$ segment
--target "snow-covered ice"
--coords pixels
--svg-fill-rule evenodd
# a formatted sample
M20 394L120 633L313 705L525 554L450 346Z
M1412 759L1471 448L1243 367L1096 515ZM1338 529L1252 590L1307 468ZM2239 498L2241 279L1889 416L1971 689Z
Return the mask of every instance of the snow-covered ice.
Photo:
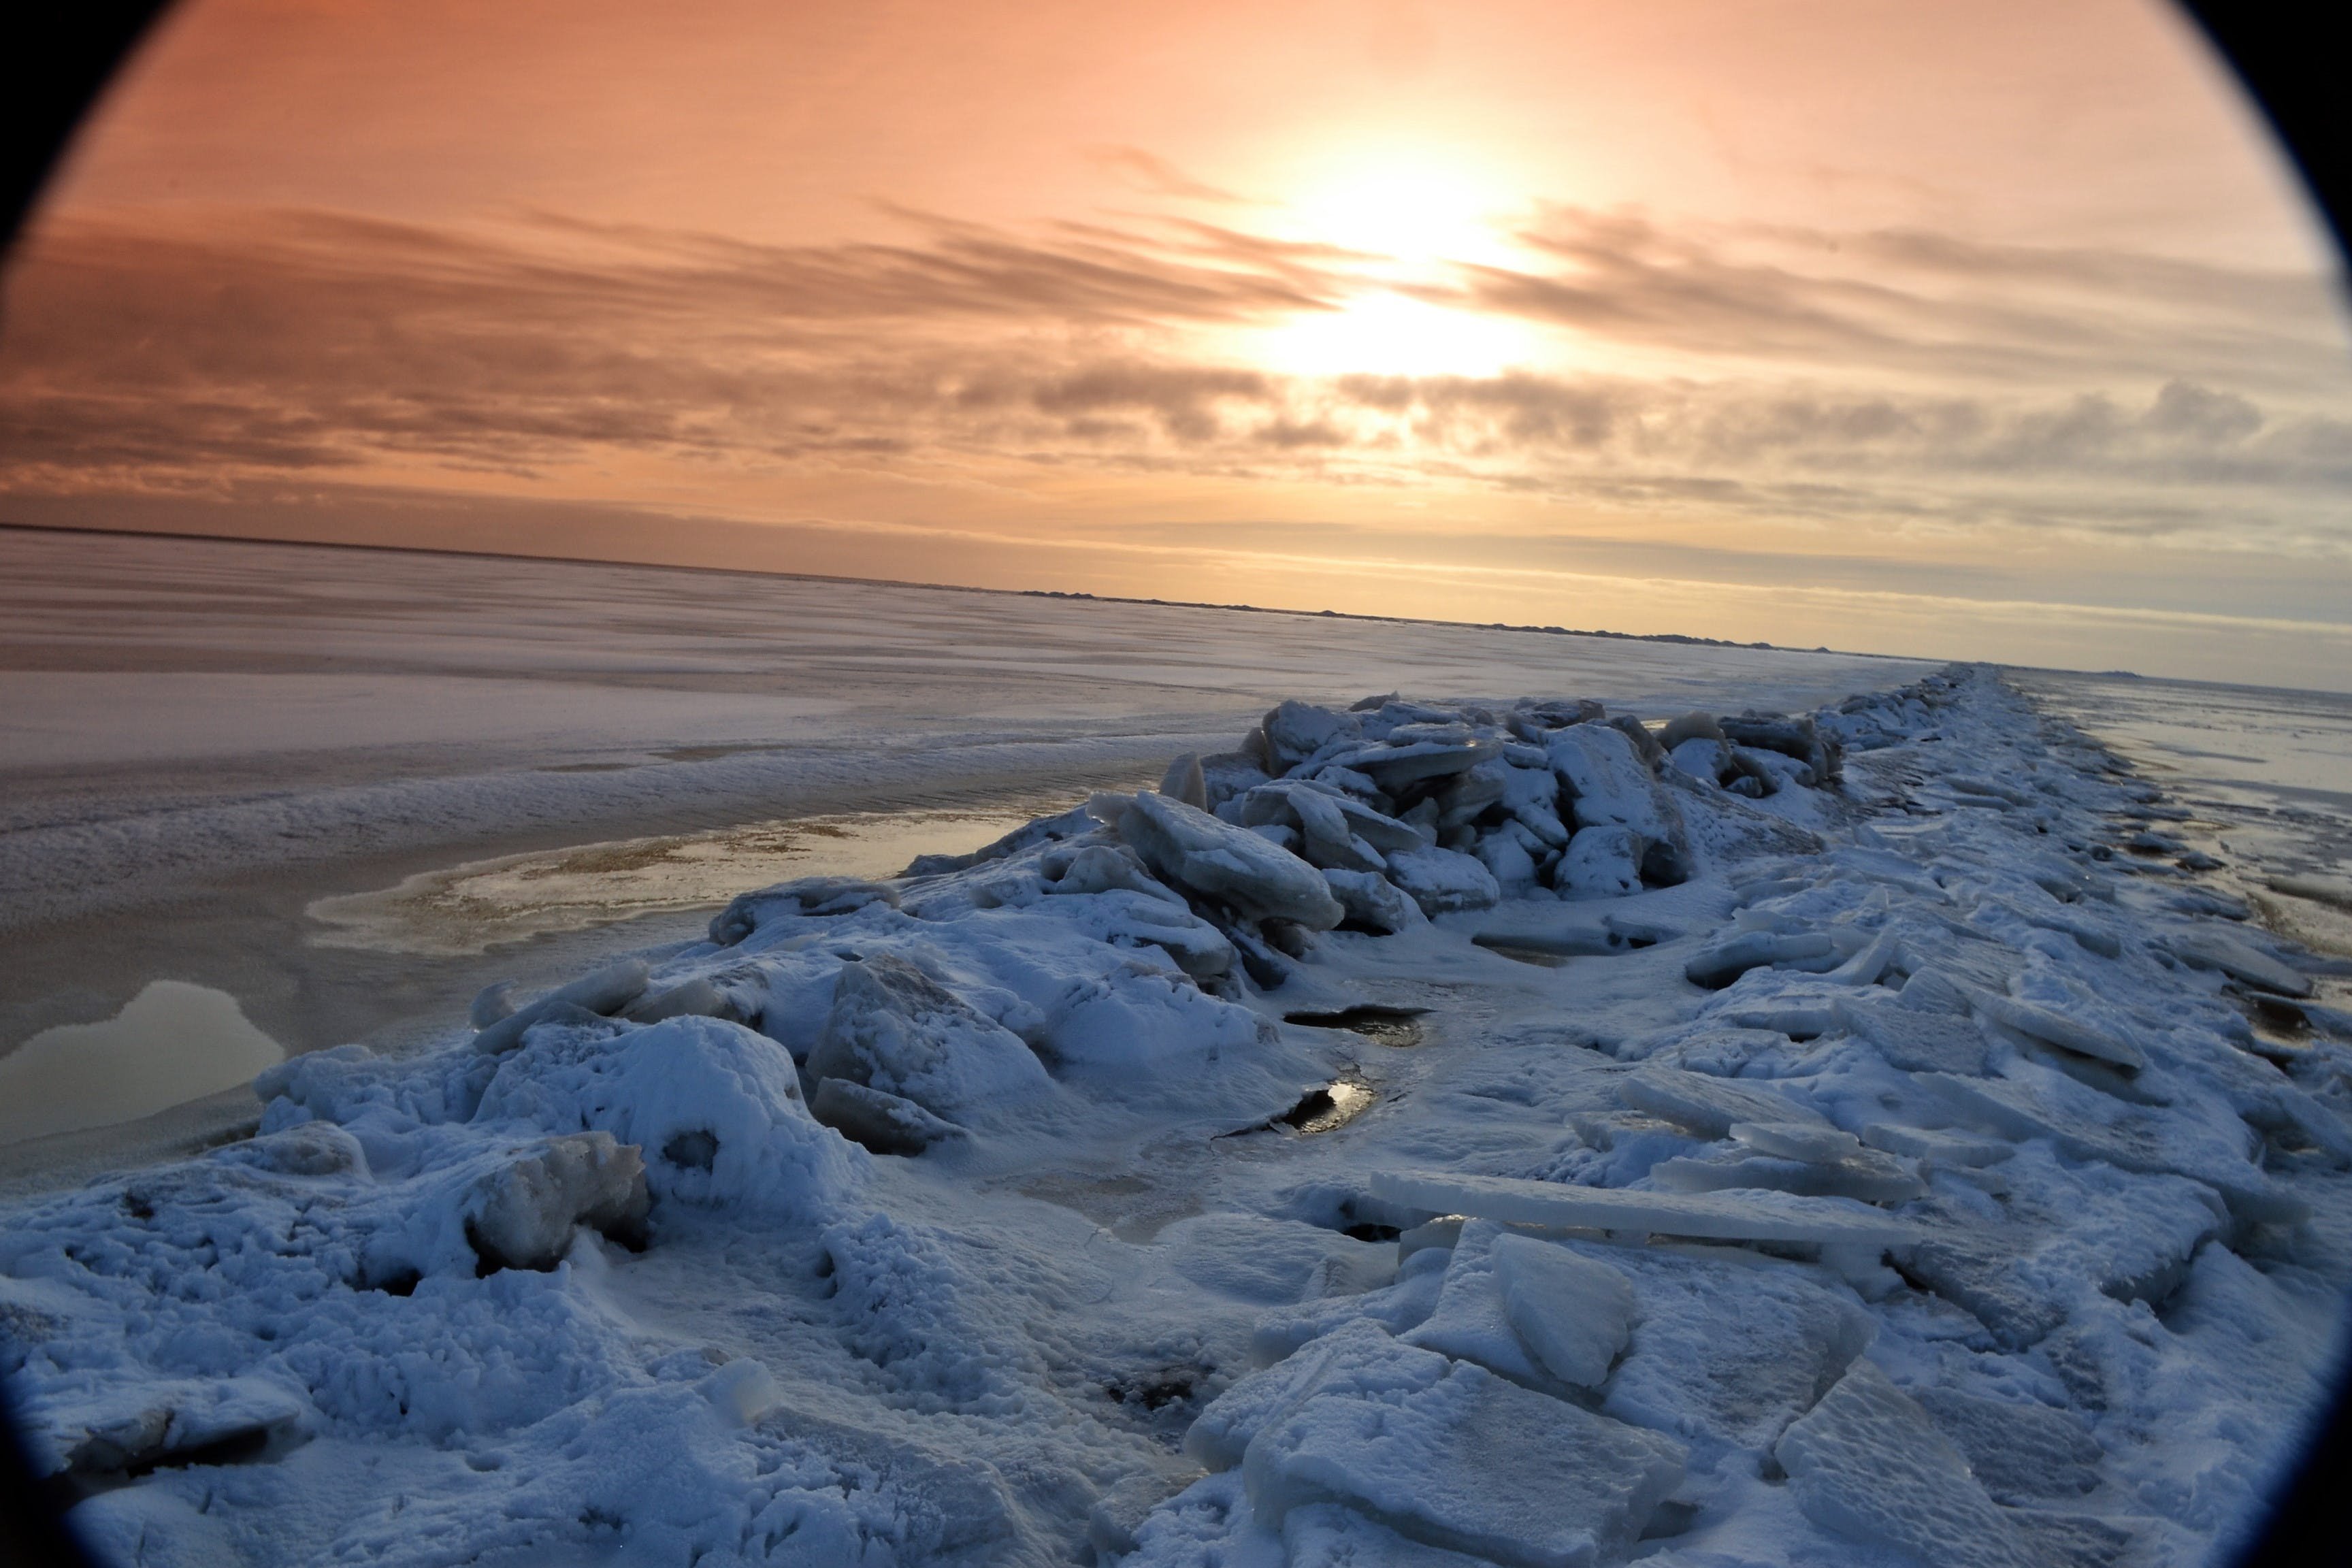
M1299 700L1163 773L1170 789L1099 793L971 855L926 857L895 878L810 877L742 892L697 934L479 1000L472 1023L416 1051L312 1050L261 1073L257 1134L0 1210L0 1366L89 1540L123 1563L1058 1563L1452 1565L2205 1563L2242 1536L2327 1383L2352 1264L2352 1048L2276 1007L2331 1005L2343 966L2239 918L2217 872L2142 870L2126 847L2163 791L1981 668L1956 668L1800 713L1714 712L1664 737L1591 699ZM1597 832L1632 876L1600 888L1572 857Z

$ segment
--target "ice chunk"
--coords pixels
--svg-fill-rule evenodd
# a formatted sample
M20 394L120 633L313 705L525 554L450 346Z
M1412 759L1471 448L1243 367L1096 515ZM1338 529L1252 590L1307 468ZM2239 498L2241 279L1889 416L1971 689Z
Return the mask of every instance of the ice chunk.
M623 1010L622 1016L633 1022L650 1024L672 1017L692 1016L725 1018L741 1023L745 1015L734 998L708 978L697 976L661 992L646 994Z
M637 1146L619 1144L609 1132L593 1131L548 1139L533 1152L481 1179L466 1205L466 1231L484 1274L508 1268L548 1270L562 1259L577 1227L585 1226L625 1240L641 1239L650 1206L643 1156Z
M878 902L896 909L899 901L897 890L886 884L851 878L810 876L737 896L709 924L709 939L722 947L738 944L770 920L799 916L830 916L848 913Z
M651 1190L665 1199L739 1202L772 1212L804 1213L845 1193L866 1156L813 1121L801 1100L798 1073L784 1046L739 1025L707 1017L683 1016L566 1049L538 1042L507 1058L481 1097L476 1121L599 1128L647 1152Z
M1725 739L1725 731L1715 717L1704 711L1695 710L1666 721L1658 737L1661 745L1671 752L1682 745L1695 740L1719 742Z
M1623 1274L1607 1264L1526 1236L1505 1233L1493 1241L1494 1273L1501 1291L1505 1319L1543 1367L1564 1384L1598 1388L1629 1340L1635 1307L1633 1289Z
M1822 731L1810 714L1792 719L1784 714L1760 714L1751 711L1738 718L1725 717L1719 721L1722 736L1738 745L1779 752L1806 765L1812 776L1804 783L1820 786L1838 780L1842 768L1842 747L1834 734Z
M1495 1258L1495 1247L1503 1228L1491 1220L1474 1219L1465 1225L1452 1251L1440 1294L1429 1317L1414 1329L1399 1336L1403 1342L1477 1363L1514 1381L1541 1386L1549 1379L1507 1320Z
M916 1155L936 1143L965 1136L965 1130L935 1115L913 1101L844 1078L824 1078L810 1102L814 1118L877 1154Z
M619 1012L643 993L650 977L650 968L643 960L631 958L607 965L509 1014L478 1031L472 1039L476 1049L484 1054L499 1054L515 1048L530 1027L571 1007L605 1016Z
M1501 889L1491 872L1475 857L1444 848L1428 847L1397 851L1389 856L1390 874L1396 885L1412 897L1424 914L1434 915L1449 911L1489 908L1500 900Z
M1660 1234L1711 1239L1896 1245L1920 1238L1920 1227L1848 1200L1799 1197L1776 1192L1690 1194L1592 1188L1535 1181L1466 1173L1375 1172L1369 1180L1374 1197L1437 1214L1461 1214L1531 1226Z
M1644 1065L1621 1076L1615 1084L1618 1096L1625 1105L1665 1119L1715 1140L1729 1136L1735 1121L1765 1124L1790 1123L1830 1129L1825 1118L1777 1089L1663 1066Z
M1828 958L1834 963L1835 945L1829 934L1818 932L1780 934L1766 931L1740 931L1710 942L1685 963L1685 977L1695 984L1713 989L1723 989L1750 969L1779 964L1811 963Z
M1574 834L1554 874L1554 886L1573 896L1585 898L1617 897L1641 891L1641 842L1633 830L1621 826L1602 825L1582 827Z
M1912 1397L1965 1455L1977 1479L1996 1500L2013 1502L2079 1496L2098 1488L2104 1450L2077 1416L2045 1406L1983 1397L1951 1389L1916 1390Z
M2035 1556L1970 1473L1966 1458L1921 1408L1869 1361L1858 1359L1815 1408L1790 1426L1774 1449L1805 1515L1822 1527L1865 1543L1893 1548L1940 1568L2035 1568Z
M1395 1283L1360 1294L1334 1296L1270 1311L1258 1319L1251 1338L1252 1354L1264 1363L1278 1360L1359 1319L1377 1323L1392 1334L1402 1334L1426 1320L1434 1310L1445 1279L1450 1254L1445 1248L1423 1247L1402 1258Z
M1435 1384L1409 1391L1326 1386L1310 1394L1250 1440L1243 1469L1258 1522L1275 1525L1294 1509L1332 1502L1351 1507L1411 1540L1522 1568L1583 1568L1622 1556L1684 1473L1683 1450L1669 1440L1512 1384L1473 1363L1456 1363Z
M1261 733L1269 755L1268 772L1279 775L1338 742L1355 738L1361 732L1361 720L1350 713L1341 713L1293 700L1282 703L1267 712L1261 723Z
M1731 750L1718 738L1694 736L1678 741L1668 747L1669 763L1689 776L1709 785L1717 785L1731 770Z
M1916 967L1900 989L1897 1005L1906 1010L1966 1017L1970 1011L1968 994L1958 984L1936 967Z
M1678 882L1687 876L1688 854L1680 813L1624 733L1605 724L1580 724L1559 731L1549 742L1546 752L1570 799L1575 826L1620 826L1638 834L1645 846L1643 871L1645 880L1663 884Z
M1327 1389L1371 1394L1416 1391L1436 1384L1452 1365L1445 1356L1393 1340L1375 1321L1355 1320L1307 1344L1286 1361L1237 1380L1204 1408L1186 1433L1182 1447L1189 1456L1213 1469L1227 1469L1242 1463L1247 1447L1260 1432L1314 1393Z
M2197 930L2168 935L2164 942L2174 953L2193 964L2217 970L2250 985L2294 997L2306 997L2312 994L2312 984L2306 976L2240 939L2217 930Z
M1496 742L1473 738L1465 728L1455 726L1400 726L1384 744L1342 754L1332 760L1369 775L1381 790L1392 795L1419 782L1457 775L1498 754L1499 747Z
M1161 794L1173 800L1203 811L1209 808L1206 779L1198 753L1187 752L1180 755L1171 762L1163 777L1160 788Z
M1614 1247L1570 1241L1566 1247L1624 1272L1632 1282L1637 1306L1629 1345L1608 1386L1603 1412L1691 1440L1720 1444L1760 1453L1869 1345L1875 1327L1872 1317L1844 1291L1823 1285L1800 1268L1738 1252Z
M2123 1171L2145 1173L2173 1172L2215 1187L2240 1217L2259 1222L2294 1224L2309 1215L2308 1205L2252 1163L2252 1134L2233 1118L2224 1130L2176 1111L2158 1111L2130 1106L2044 1068L2037 1080L1920 1075L1921 1082L1937 1089L1960 1116L2019 1139L2046 1137L2072 1159L2101 1161Z
M1864 1146L1858 1138L1823 1123L1783 1121L1768 1122L1735 1122L1727 1129L1729 1135L1766 1156L1832 1164L1860 1155Z
M1948 1131L1925 1130L1876 1122L1864 1128L1860 1140L1872 1148L1932 1163L1965 1167L1983 1167L2010 1159L2015 1154L2015 1145L1997 1139L1977 1137Z
M898 1096L945 1117L985 1100L1043 1088L1049 1079L1035 1055L1020 1037L949 992L904 958L887 952L845 963L835 985L834 1004L806 1064L811 1079L841 1078Z
M1139 794L1119 818L1118 832L1159 878L1202 898L1229 906L1246 920L1286 919L1312 931L1329 930L1345 916L1318 868L1247 830L1156 794Z
M1134 852L1123 846L1088 844L1071 849L1052 850L1040 863L1040 869L1053 879L1045 888L1048 894L1076 895L1097 894L1120 890L1136 892L1182 908L1181 898L1151 877Z
M1839 1197L1876 1204L1899 1203L1925 1194L1927 1186L1918 1176L1882 1152L1862 1150L1850 1159L1825 1162L1758 1155L1738 1159L1674 1157L1651 1168L1651 1180L1661 1192L1704 1193L1750 1189L1769 1190L1816 1197Z
M2145 1068L2147 1058L2137 1044L2107 1030L2033 1004L1979 991L1969 997L1976 1009L1990 1019L2042 1042L2136 1071Z
M1945 1072L1977 1077L1986 1070L1989 1045L1977 1025L1968 1016L1898 1004L1872 1004L1856 1001L1841 1005L1839 1016L1852 1033L1874 1045L1889 1065L1906 1071ZM1902 994L1906 998L1922 988L1922 977L1915 976ZM1927 991L1933 992L1932 971Z
M1346 911L1347 921L1380 934L1391 934L1427 921L1419 905L1382 877L1372 874L1328 869L1323 873L1327 883Z

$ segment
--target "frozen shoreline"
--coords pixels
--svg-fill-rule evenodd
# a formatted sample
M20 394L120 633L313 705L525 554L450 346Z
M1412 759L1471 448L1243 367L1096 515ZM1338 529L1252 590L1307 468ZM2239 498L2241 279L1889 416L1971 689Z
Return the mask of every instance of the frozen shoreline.
M1873 1561L1888 1547L1938 1563L2197 1563L2232 1538L2321 1388L2352 1267L2352 1050L2330 1036L2341 970L2234 921L2230 895L2129 853L2164 794L1979 670L1820 712L1814 755L1796 725L1719 752L1699 724L1664 758L1573 703L1468 712L1286 710L1260 752L1167 784L1222 813L1112 796L984 859L887 884L797 884L736 901L704 942L681 943L418 1059L338 1049L273 1068L261 1138L10 1211L0 1232L0 1309L16 1393L90 1497L78 1515L101 1542L254 1561L796 1560L1417 1563L1448 1549L1509 1563Z

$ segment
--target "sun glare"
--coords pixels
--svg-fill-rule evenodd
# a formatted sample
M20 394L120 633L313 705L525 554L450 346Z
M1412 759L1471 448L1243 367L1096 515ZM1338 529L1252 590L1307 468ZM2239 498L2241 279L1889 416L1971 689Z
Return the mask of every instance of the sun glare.
M1358 151L1307 172L1285 205L1298 237L1369 253L1414 269L1458 262L1495 262L1506 259L1513 249L1508 228L1517 203L1499 181L1479 174L1466 159L1453 164L1429 153Z
M1504 182L1480 172L1476 162L1419 147L1374 149L1358 145L1317 160L1299 171L1283 207L1288 237L1360 253L1352 268L1362 281L1337 310L1298 312L1253 337L1251 356L1273 371L1294 374L1490 375L1533 360L1541 346L1537 334L1521 323L1449 307L1429 296L1456 283L1462 264L1507 264L1513 258L1513 204Z
M1357 296L1338 311L1296 313L1261 336L1255 357L1268 369L1291 375L1351 374L1487 376L1531 360L1536 344L1526 328L1507 320L1451 309L1391 290L1382 289Z

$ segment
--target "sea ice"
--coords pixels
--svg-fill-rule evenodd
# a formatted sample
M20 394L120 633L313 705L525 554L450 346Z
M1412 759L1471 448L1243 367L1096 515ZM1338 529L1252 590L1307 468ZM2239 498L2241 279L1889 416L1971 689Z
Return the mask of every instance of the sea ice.
M585 1226L622 1239L641 1238L650 1205L644 1159L637 1146L617 1144L609 1133L597 1131L551 1138L478 1183L466 1207L467 1233L485 1273L501 1268L551 1269L569 1247L574 1230Z
M1868 1360L1857 1360L1814 1409L1790 1426L1773 1449L1808 1519L1842 1535L1908 1553L1937 1568L2038 1568L2034 1556L1970 1472L1966 1458L1920 1408Z
M1208 814L1148 791L1120 800L1116 828L1158 877L1201 898L1229 906L1244 918L1286 920L1317 931L1338 925L1345 914L1316 868L1257 836Z
M1247 1445L1243 1467L1255 1516L1262 1524L1276 1524L1293 1509L1324 1503L1349 1505L1409 1539L1521 1568L1580 1568L1621 1559L1684 1474L1682 1448L1662 1436L1517 1386L1471 1363L1451 1363L1434 1382L1413 1390L1328 1385L1314 1389L1260 1431Z
M1622 1273L1596 1259L1520 1235L1503 1234L1493 1241L1494 1274L1501 1292L1504 1318L1545 1369L1566 1384L1598 1388L1628 1342L1635 1312L1634 1292Z
M1871 1342L1877 1325L1849 1291L1797 1267L1723 1249L1631 1248L1572 1242L1567 1246L1631 1277L1636 1305L1628 1347L1607 1386L1603 1412L1701 1445L1722 1446L1760 1455Z
M1042 1089L1050 1081L1033 1050L1019 1037L931 979L912 963L889 953L877 953L842 965L831 1010L806 1065L812 1079L840 1078L912 1101L935 1114L951 1119L958 1111L988 1100Z
M1776 1192L1690 1194L1603 1189L1463 1173L1374 1172L1369 1180L1373 1195L1428 1212L1474 1215L1512 1224L1733 1240L1894 1245L1919 1238L1918 1226L1847 1200L1798 1197Z
M1433 915L1458 910L1486 909L1501 899L1501 889L1491 871L1475 857L1438 847L1395 851L1389 858L1391 874L1399 888L1408 894L1426 915Z
M963 1129L935 1115L914 1101L847 1079L835 1077L821 1079L809 1105L814 1118L876 1154L917 1155L932 1145L964 1136Z
M1555 874L1555 885L1563 892L1577 898L1617 898L1641 890L1641 841L1632 829L1614 824L1580 827L1570 840Z
M1616 1080L1616 1093L1628 1107L1664 1118L1714 1140L1730 1136L1735 1122L1810 1125L1830 1130L1826 1118L1778 1089L1654 1064L1643 1064Z
M1398 1337L1402 1342L1462 1360L1474 1361L1515 1382L1542 1387L1550 1378L1509 1321L1496 1251L1497 1240L1506 1238L1502 1227L1490 1220L1473 1219L1463 1226L1446 1268L1442 1289L1427 1319Z

